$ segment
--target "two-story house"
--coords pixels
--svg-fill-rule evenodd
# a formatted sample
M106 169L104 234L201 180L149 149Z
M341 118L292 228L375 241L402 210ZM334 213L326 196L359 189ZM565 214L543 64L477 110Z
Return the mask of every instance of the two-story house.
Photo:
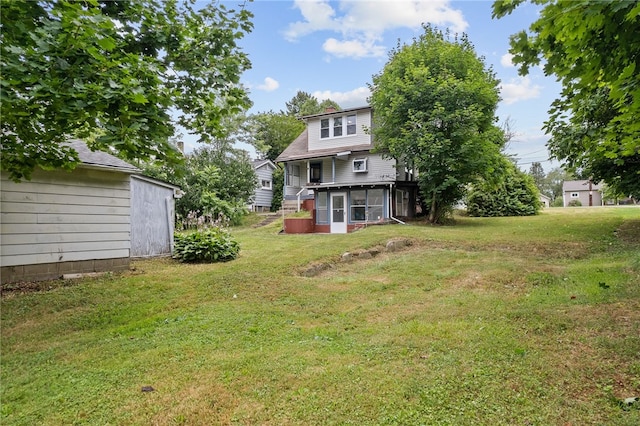
M315 232L345 233L365 224L382 223L397 221L415 215L417 184L414 178L414 171L392 159L383 157L382 153L372 153L374 143L371 133L373 109L369 106L338 111L328 110L324 113L303 117L307 129L289 145L275 161L284 164L285 172L284 201L314 199Z

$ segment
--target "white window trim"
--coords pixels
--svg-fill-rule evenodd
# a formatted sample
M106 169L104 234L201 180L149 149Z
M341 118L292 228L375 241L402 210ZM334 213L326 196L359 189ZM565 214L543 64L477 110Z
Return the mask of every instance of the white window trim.
M367 158L358 158L353 160L352 165L352 169L354 173L363 173L368 171L367 168ZM359 169L360 168L356 168L356 163L360 162L363 164L363 168Z
M575 192L571 193L571 198L579 198L579 194L580 193Z
M322 140L338 138L350 137L354 136L358 134L357 125L358 117L357 119L357 114L353 114L349 113L344 115L337 115L332 117L322 118L320 121L319 130L320 128L320 139ZM336 117L342 120L342 124L340 127L342 130L342 134L338 136L334 136L335 122ZM349 125L348 124L348 117L352 116L356 117L355 118L355 132L350 134L348 132ZM328 127L322 127L322 120L329 120ZM322 135L322 130L328 130L328 136L324 137Z
M262 189L269 190L273 189L272 188L272 182L271 180L263 179L261 181L261 185ZM266 182L266 186L265 184Z

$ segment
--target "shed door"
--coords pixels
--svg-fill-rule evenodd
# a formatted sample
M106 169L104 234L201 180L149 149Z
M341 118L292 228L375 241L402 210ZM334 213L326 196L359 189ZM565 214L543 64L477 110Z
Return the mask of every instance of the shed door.
M173 191L167 188L152 184L148 182L132 178L131 183L131 257L145 257L171 255L173 232L174 202L173 197Z

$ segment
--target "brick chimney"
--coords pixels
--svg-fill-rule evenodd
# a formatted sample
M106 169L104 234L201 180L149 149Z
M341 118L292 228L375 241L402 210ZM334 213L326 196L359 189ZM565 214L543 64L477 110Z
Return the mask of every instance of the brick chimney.
M336 112L336 109L333 107L326 107L325 112L328 113Z

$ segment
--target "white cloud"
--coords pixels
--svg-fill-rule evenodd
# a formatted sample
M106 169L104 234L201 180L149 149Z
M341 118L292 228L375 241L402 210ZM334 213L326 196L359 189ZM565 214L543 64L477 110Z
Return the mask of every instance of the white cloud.
M328 38L323 45L323 50L328 53L339 58L346 57L357 59L368 57L377 57L384 56L387 50L382 46L375 44L375 40L366 40L362 41L358 40L352 40L340 41L334 38Z
M514 56L515 55L513 55L509 53L505 53L501 58L500 62L502 66L508 68L515 67L512 60Z
M293 5L300 10L303 20L291 23L284 34L287 40L294 41L306 35L319 31L328 31L340 34L342 39L330 38L325 41L323 47L326 52L341 57L349 56L358 58L384 55L385 47L378 44L385 31L400 28L409 28L418 29L424 23L431 23L440 27L448 27L454 32L463 32L468 25L461 11L453 9L447 0L422 1L418 0L399 0L341 1L336 11L327 0L296 0Z
M533 85L528 77L519 77L515 79L511 79L509 83L505 83L501 84L501 94L503 102L508 105L524 100L538 98L542 87L538 85Z
M320 101L330 99L336 102L343 108L349 108L367 105L367 99L370 95L370 90L366 87L359 87L351 91L345 92L336 92L328 90L324 91L316 91L311 94Z
M276 90L279 86L279 82L276 80L270 77L266 77L263 84L256 86L257 89L269 92Z

